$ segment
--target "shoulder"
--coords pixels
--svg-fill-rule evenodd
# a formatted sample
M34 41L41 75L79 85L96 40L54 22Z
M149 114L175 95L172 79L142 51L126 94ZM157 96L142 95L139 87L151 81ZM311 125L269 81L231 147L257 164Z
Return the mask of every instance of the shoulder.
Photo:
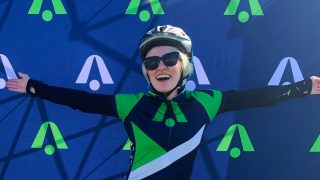
M142 97L146 95L147 94L140 92L142 93L130 94L116 94L115 97L116 106L118 113L118 117L119 115L120 119L124 120L129 113L135 106L140 100Z
M207 89L203 90L198 90L190 91L186 91L187 96L189 97L191 96L197 99L210 98L208 99L215 98L221 98L222 94L222 91L221 90L211 89Z
M192 97L202 105L207 112L208 115L211 121L214 117L215 117L221 104L222 94L223 93L219 90L197 90L193 91L190 91L186 92L186 93L188 97Z

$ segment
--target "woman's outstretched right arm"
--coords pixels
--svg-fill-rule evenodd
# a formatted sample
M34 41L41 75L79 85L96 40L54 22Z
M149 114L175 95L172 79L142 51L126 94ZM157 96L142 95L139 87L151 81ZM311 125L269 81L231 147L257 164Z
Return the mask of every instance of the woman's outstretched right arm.
M94 94L83 91L66 88L51 86L48 85L35 80L30 79L28 75L22 73L18 73L21 78L16 80L8 80L6 84L7 90L23 93L28 93L35 97L39 97L46 100L59 104L68 106L74 109L78 109L83 112L100 114L104 114L110 116L117 116L117 111L115 107L115 96L113 95Z

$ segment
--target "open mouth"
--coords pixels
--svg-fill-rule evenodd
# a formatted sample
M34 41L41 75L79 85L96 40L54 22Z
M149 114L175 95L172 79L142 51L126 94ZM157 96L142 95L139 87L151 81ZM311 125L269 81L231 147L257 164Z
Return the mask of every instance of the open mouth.
M162 74L160 75L159 75L155 78L159 81L163 81L167 80L171 78L171 76L166 74Z

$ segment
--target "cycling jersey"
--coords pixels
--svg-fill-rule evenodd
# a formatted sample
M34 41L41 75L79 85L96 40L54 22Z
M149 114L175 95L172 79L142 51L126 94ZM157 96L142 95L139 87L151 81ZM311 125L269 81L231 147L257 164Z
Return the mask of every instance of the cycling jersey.
M191 175L195 157L205 129L208 124L220 113L252 107L267 106L295 97L303 97L311 92L311 80L307 79L287 86L272 86L242 91L233 91L207 90L183 91L173 99L169 100L151 92L146 93L109 95L93 94L87 92L65 88L50 86L34 80L29 80L27 86L27 90L32 96L37 96L55 103L67 105L74 109L78 109L84 112L104 114L110 116L117 117L123 121L126 131L131 142L131 164L127 179L189 179ZM35 95L29 91L32 86L35 90Z

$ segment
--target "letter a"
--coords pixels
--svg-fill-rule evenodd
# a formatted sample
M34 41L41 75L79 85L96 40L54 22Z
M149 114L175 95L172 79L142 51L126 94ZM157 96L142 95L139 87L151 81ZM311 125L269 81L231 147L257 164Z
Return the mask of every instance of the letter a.
M264 15L261 7L258 0L249 0L249 3L251 10L253 16L262 16ZM227 8L224 13L224 15L235 15L239 5L240 1L241 0L231 0Z
M97 62L98 68L103 84L112 84L114 83L108 70L103 60L100 56L96 55L92 55L87 58L85 63L76 81L77 84L83 84L87 83L88 79L91 69L94 59Z
M217 149L217 151L228 151L230 145L234 135L235 131L237 128L237 126L239 131L241 143L243 148L243 151L246 151L253 152L254 150L253 146L247 133L247 132L243 126L239 124L233 124L227 131L227 132L219 145Z
M195 56L193 56L193 61L196 74L198 82L201 85L210 85L210 83L207 76L205 71L199 59Z
M46 122L42 124L31 147L32 148L42 148L44 140L48 127L49 126L52 132L56 145L58 149L68 149L68 148L56 124L52 122Z
M320 151L320 134L317 139L313 145L310 150L310 152L315 153L319 153Z
M277 68L268 84L269 85L280 85L281 80L288 62L290 62L292 72L293 76L294 82L296 82L300 81L304 79L302 75L301 71L297 62L296 59L295 59L291 57L287 57L283 59L282 59L280 63ZM283 85L289 84L291 83L287 82Z
M131 0L131 1L127 9L126 10L125 14L137 14L138 8L140 4L140 0ZM150 0L151 7L153 12L153 14L164 14L164 11L159 1L160 0Z
M9 59L5 56L6 55L0 54L0 58L6 74L8 80L9 79L18 79L12 66L9 61Z
M39 14L40 12L43 1L44 0L34 0L29 10L28 14ZM67 14L67 13L61 1L62 0L51 0L56 14Z

